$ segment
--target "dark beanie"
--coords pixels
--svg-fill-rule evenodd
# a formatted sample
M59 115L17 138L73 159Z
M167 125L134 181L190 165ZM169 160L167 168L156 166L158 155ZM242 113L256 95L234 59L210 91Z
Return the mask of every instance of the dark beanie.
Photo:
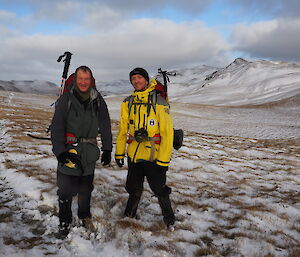
M140 75L144 77L148 82L149 84L149 77L148 73L145 69L141 68L138 68L140 67L134 69L130 72L129 77L131 82L131 77L134 75Z

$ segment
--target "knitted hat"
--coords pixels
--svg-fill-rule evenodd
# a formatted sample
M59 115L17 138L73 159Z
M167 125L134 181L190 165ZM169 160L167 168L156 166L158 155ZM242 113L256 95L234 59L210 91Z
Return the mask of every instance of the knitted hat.
M141 68L138 68L140 67L134 69L130 72L129 77L131 82L131 77L134 75L140 75L144 77L148 82L149 84L149 77L148 73L145 69Z

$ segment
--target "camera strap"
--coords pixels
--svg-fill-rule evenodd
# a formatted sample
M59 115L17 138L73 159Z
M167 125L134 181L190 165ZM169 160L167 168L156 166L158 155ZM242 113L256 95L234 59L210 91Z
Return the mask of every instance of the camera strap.
M143 142L150 142L151 146L150 158L149 161L154 161L155 145L156 144L160 144L161 140L161 138L159 134L155 134L157 135L154 135L154 137L147 137L147 139ZM129 134L127 142L129 144L133 142L134 140L136 141L135 137Z
M161 140L161 138L159 134L157 134L153 137L147 137L147 141L146 139L145 142L149 141L150 142L154 142L154 144L160 144ZM131 143L132 141L136 140L134 136L129 134L128 137L127 143Z

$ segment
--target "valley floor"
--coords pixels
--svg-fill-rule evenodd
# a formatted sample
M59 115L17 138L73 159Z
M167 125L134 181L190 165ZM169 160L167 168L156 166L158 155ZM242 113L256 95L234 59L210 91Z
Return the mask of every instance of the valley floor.
M158 203L146 183L142 199L138 211L140 219L134 220L122 216L128 196L124 188L126 176L126 168L119 169L113 161L110 166L104 168L98 163L95 176L95 187L92 200L92 211L97 232L90 233L79 227L76 215L76 198L73 203L74 225L68 238L64 241L56 239L55 234L57 230L56 161L51 151L50 141L32 139L25 134L32 132L43 135L51 120L53 108L48 106L55 100L48 97L12 93L0 91L0 256L116 256L238 256L293 257L300 256L300 160L299 109L292 112L282 109L264 109L265 117L253 108L222 108L228 112L232 110L235 115L221 115L221 110L216 107L172 104L175 127L185 128L184 146L178 151L173 152L172 161L168 174L168 185L172 187L171 198L177 220L174 232L169 232L164 227ZM107 99L111 114L114 137L117 132L120 97Z

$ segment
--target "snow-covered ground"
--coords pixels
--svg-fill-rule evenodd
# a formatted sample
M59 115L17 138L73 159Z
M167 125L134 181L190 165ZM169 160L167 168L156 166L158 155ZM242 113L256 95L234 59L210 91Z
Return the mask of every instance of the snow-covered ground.
M286 106L285 103L280 104L256 106L241 107L223 106L215 106L180 103L171 101L171 110L174 121L174 126L188 131L208 134L247 137L261 139L278 139L283 138L296 139L300 139L300 96L296 102L289 101L290 105ZM113 96L106 99L109 104L111 116L115 119L119 119L119 106L122 100L122 97Z
M0 256L106 256L165 256L269 256L300 256L300 118L298 101L246 107L211 106L173 102L171 109L173 115L175 127L184 129L185 133L184 146L178 151L174 151L170 168L168 172L168 185L172 187L171 199L177 219L175 231L171 232L165 229L157 200L152 194L147 184L138 210L139 220L124 218L122 214L126 205L127 194L124 188L126 176L126 167L119 169L114 162L106 169L97 164L92 202L92 213L97 232L91 234L78 226L76 200L73 205L74 225L68 238L64 241L56 239L55 234L58 224L56 186L56 161L51 151L50 141L32 139L25 134L33 131L42 134L49 124L54 109L50 105L55 99L48 97L1 91L0 97ZM120 104L122 97L117 96L106 98L111 116L114 135L117 129Z

